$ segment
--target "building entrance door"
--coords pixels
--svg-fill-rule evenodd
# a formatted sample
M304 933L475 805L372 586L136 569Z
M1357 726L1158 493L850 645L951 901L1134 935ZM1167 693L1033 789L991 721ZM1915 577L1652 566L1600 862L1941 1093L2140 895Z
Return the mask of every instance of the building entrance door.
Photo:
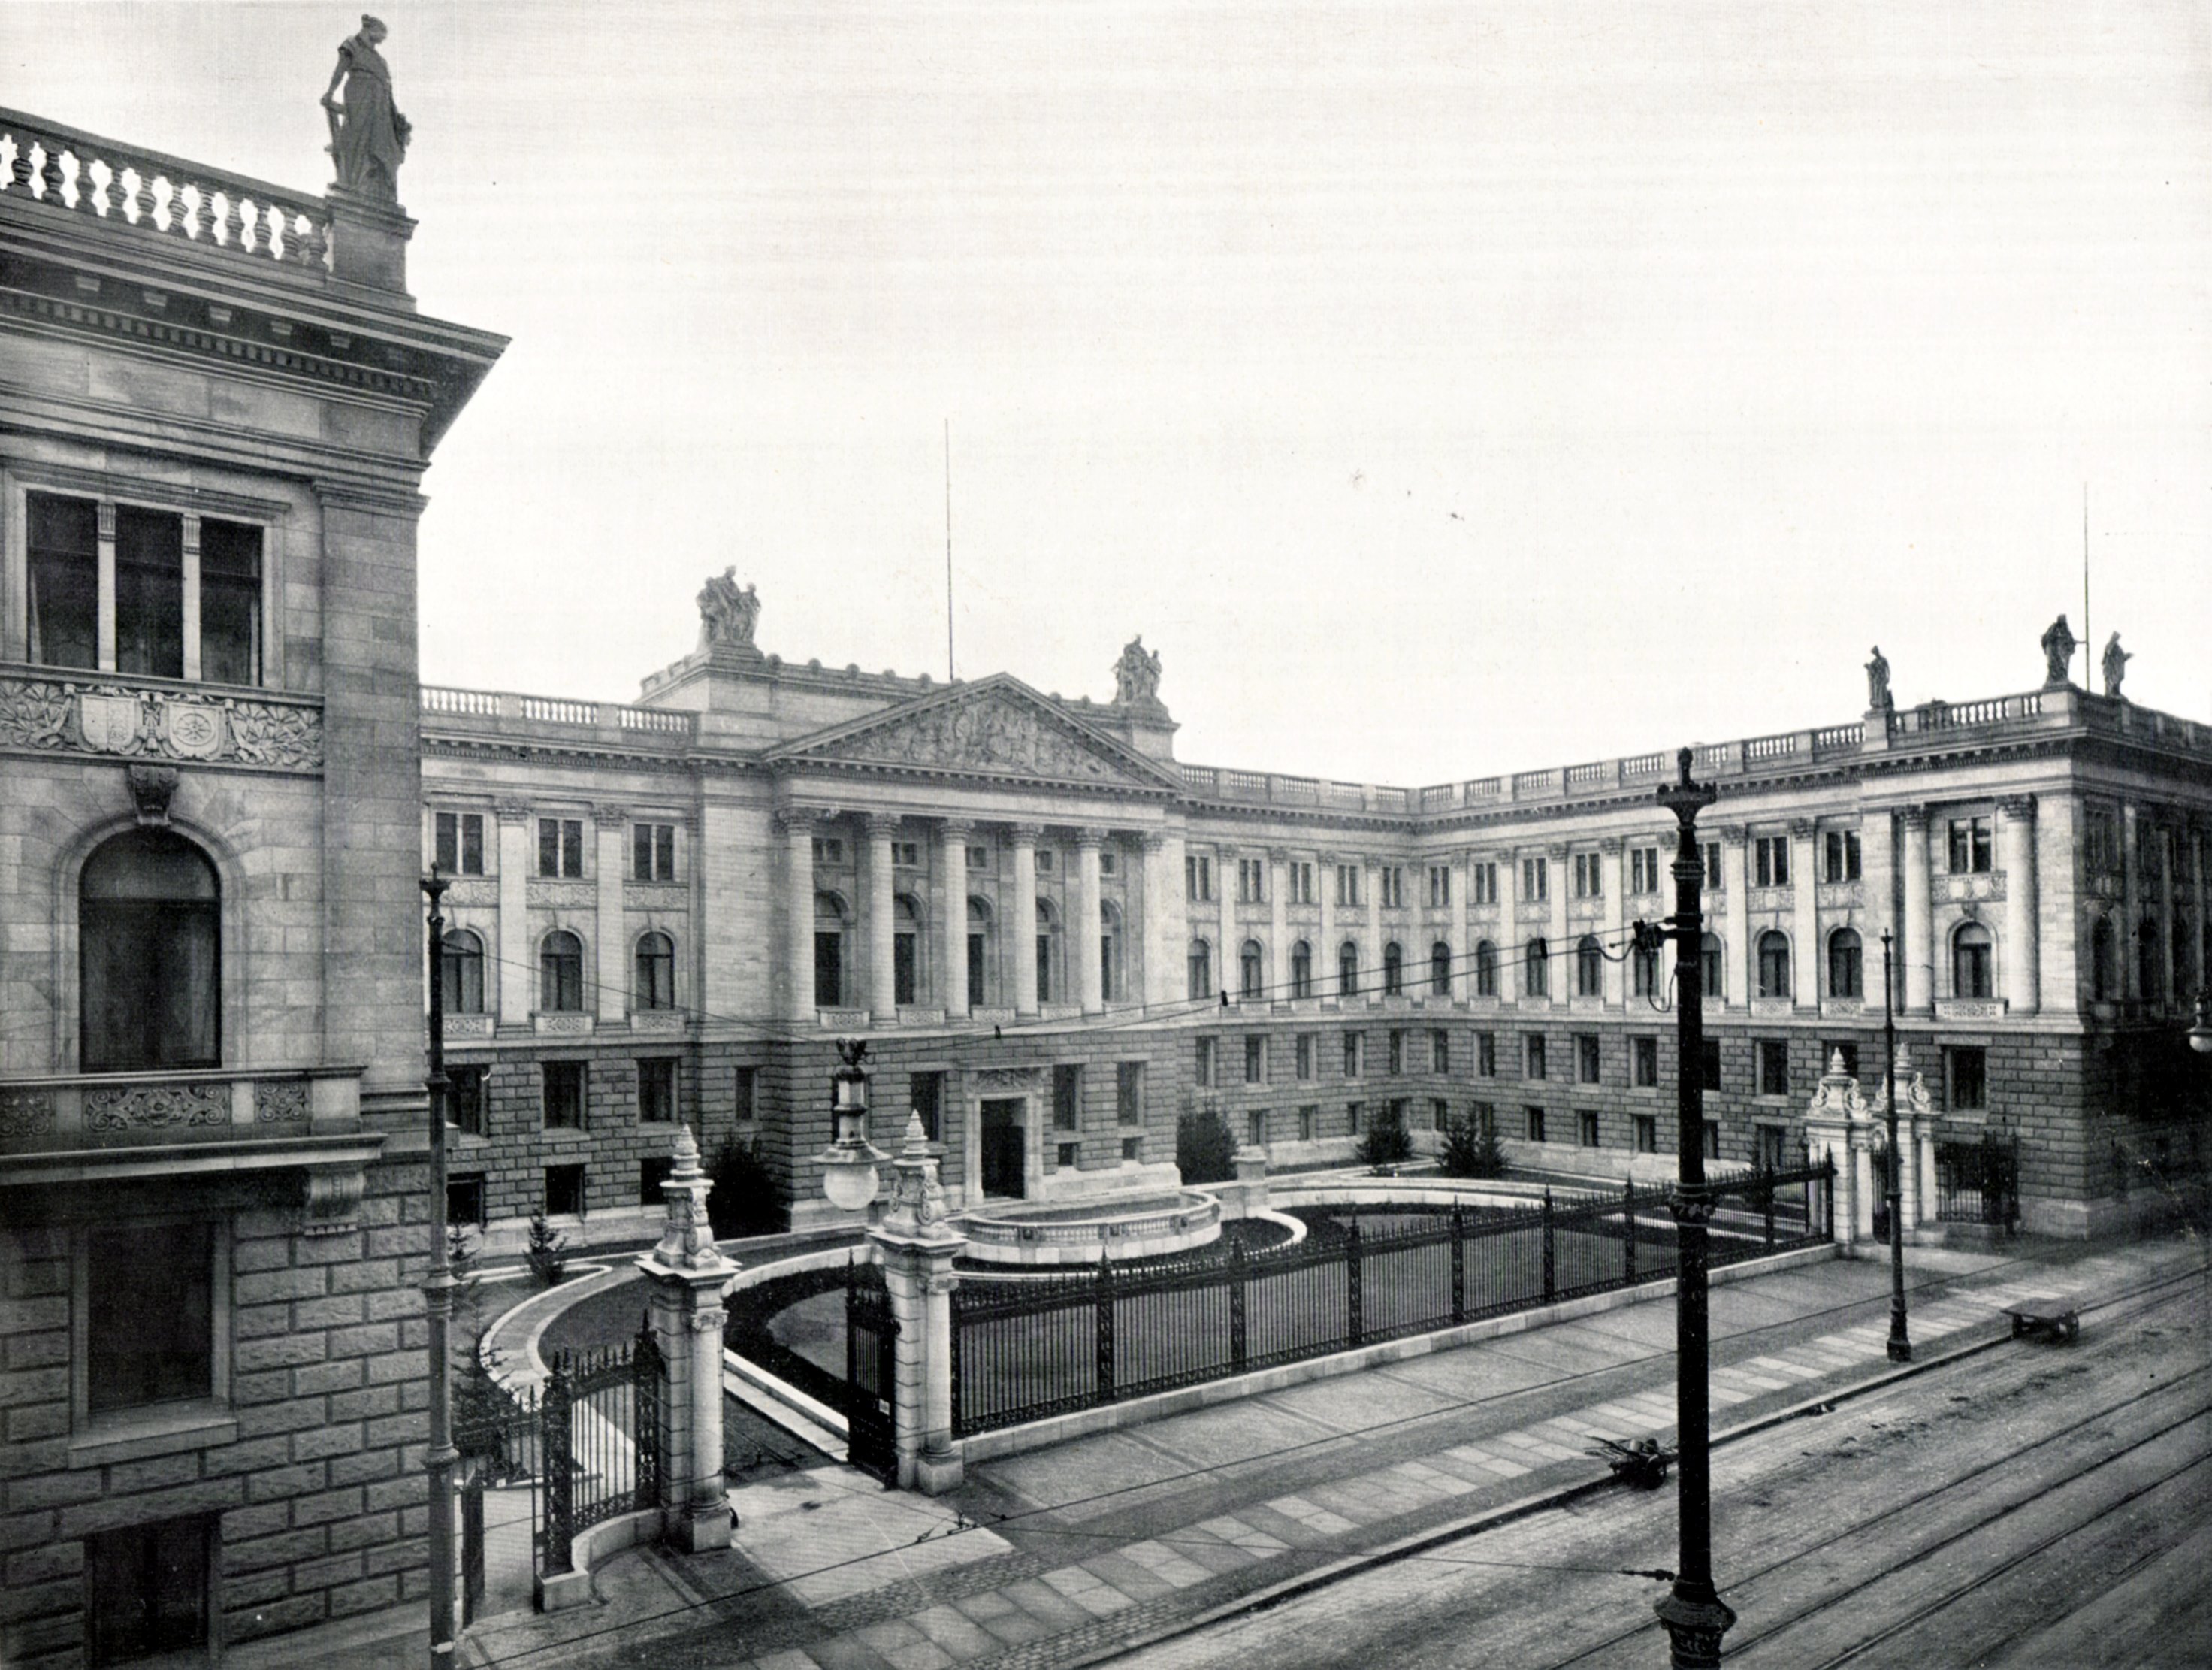
M1023 1101L1018 1098L984 1100L981 1105L981 1136L980 1152L982 1192L986 1197L1021 1198L1024 1195L1025 1132L1020 1119Z

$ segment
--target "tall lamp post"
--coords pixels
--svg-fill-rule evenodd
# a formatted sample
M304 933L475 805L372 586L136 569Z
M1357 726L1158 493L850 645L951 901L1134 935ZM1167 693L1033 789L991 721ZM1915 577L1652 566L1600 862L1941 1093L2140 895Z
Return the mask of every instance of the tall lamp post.
M450 1670L455 1661L453 1480L458 1454L453 1443L449 1376L449 1332L455 1283L449 1268L447 1232L448 1176L445 1135L448 1085L443 1059L442 898L450 883L435 868L419 883L428 899L429 1143L430 1167L430 1260L423 1286L428 1319L429 1434L426 1462L428 1477L428 1538L430 1617L429 1661L433 1670Z
M1884 1037L1887 1064L1887 1199L1892 1270L1892 1307L1887 1350L1889 1360L1901 1364L1911 1361L1911 1347L1908 1335L1901 1218L1901 1161L1897 1100L1896 1064L1897 1046L1893 1015L1891 932L1886 929L1882 934L1885 995Z
M1716 1204L1705 1180L1702 1102L1702 857L1695 831L1697 814L1717 797L1713 787L1692 782L1692 751L1686 747L1678 754L1678 781L1658 791L1658 801L1678 819L1678 846L1674 862L1678 1023L1678 1183L1668 1205L1678 1227L1677 1347L1679 1570L1669 1593L1655 1608L1670 1638L1672 1664L1679 1670L1708 1670L1721 1664L1721 1639L1737 1615L1720 1600L1711 1576L1707 1256L1707 1228Z

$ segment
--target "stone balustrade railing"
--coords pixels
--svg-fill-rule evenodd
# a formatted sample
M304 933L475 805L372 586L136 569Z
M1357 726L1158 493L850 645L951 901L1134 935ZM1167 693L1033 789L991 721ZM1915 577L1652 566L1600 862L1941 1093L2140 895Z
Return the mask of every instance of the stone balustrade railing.
M264 182L9 110L0 111L0 197L20 196L149 237L178 239L319 274L330 265L329 213L321 200Z
M492 722L497 728L593 729L614 734L634 744L642 734L687 746L696 734L696 716L686 711L604 703L424 686L419 689L420 708L427 721L459 722L459 728L468 728L470 721Z

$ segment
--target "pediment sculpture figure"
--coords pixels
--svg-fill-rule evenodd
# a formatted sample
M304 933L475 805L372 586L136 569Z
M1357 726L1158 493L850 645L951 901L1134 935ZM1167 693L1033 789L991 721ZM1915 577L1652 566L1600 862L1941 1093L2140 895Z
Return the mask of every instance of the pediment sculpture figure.
M733 566L707 580L697 600L702 619L700 648L711 649L720 645L754 649L754 634L761 607L755 587L750 583L741 590L735 584Z
M411 135L411 126L394 105L390 70L378 50L389 34L381 20L363 14L361 31L338 46L338 61L321 102L328 118L338 188L388 203L397 204L396 176ZM336 97L342 82L345 92L342 101Z
M2068 682L2070 660L2078 644L2063 613L2043 634L2040 643L2046 657L2046 685L2051 686L2063 686Z
M1873 647L1871 659L1866 665L1869 685L1869 710L1887 712L1892 710L1893 701L1890 687L1890 665L1877 645Z
M1126 645L1114 667L1116 682L1116 703L1123 705L1157 704L1161 669L1160 659L1157 652L1145 650L1139 633Z
M2113 631L2102 654L2102 669L2106 696L2116 698L2121 696L2127 661L2132 658L2131 653L2121 649L2119 632Z
M1106 762L1073 739L1044 725L1036 716L998 696L939 707L861 734L823 750L832 757L878 759L952 769L976 769L1027 773L1062 780L1102 781L1113 775Z

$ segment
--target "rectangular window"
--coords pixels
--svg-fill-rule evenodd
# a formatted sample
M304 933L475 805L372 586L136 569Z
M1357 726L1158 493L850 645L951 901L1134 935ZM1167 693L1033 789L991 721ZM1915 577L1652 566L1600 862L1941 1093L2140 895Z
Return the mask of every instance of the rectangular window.
M1446 1127L1449 1121L1449 1104L1443 1098L1431 1098L1430 1104L1430 1129L1433 1131L1442 1132Z
M1449 908L1451 903L1451 870L1449 865L1430 865L1427 869L1427 900L1430 909Z
M1317 1105L1302 1105L1297 1110L1298 1141L1310 1143L1315 1140L1319 1110Z
M1717 842L1703 843L1703 855L1705 865L1704 888L1709 892L1718 893L1723 887L1722 845Z
M1991 820L1987 816L1950 820L1948 844L1949 869L1952 874L1989 873L1992 867Z
M1051 874L1054 872L1054 856L1052 849L1038 848L1034 850L1036 872L1041 874Z
M1862 879L1862 855L1859 832L1856 831L1832 830L1824 833L1825 879L1831 883L1854 881Z
M1543 857L1523 858L1521 862L1522 876L1521 896L1522 902L1541 902L1548 898L1548 862Z
M921 1118L927 1139L932 1142L940 1142L945 1074L940 1070L920 1070L909 1076L909 1105L913 1112Z
M545 1129L583 1130L585 1117L585 1063L579 1061L554 1061L541 1064L543 1123Z
M1357 1137L1360 1133L1364 1112L1364 1103L1355 1100L1347 1102L1346 1106L1348 1134Z
M483 1174L449 1178L447 1187L447 1221L449 1226L484 1228L488 1222L486 1184Z
M1540 1033L1524 1035L1523 1045L1523 1078L1529 1080L1544 1080L1547 1076L1547 1038Z
M1498 903L1497 864L1490 860L1470 864L1469 873L1473 902L1477 905L1495 905Z
M1060 1064L1054 1065L1052 1082L1054 1129L1064 1131L1077 1131L1080 1126L1082 1069L1079 1064Z
M893 842L892 850L895 866L909 869L919 868L921 862L920 844L909 841Z
M28 639L32 658L41 665L94 669L99 667L99 588L98 507L94 501L34 492L27 495Z
M1783 1170L1785 1162L1786 1127L1772 1125L1761 1125L1755 1127L1756 1163L1759 1168L1771 1173Z
M1577 1132L1579 1146L1589 1148L1600 1147L1600 1118L1595 1110L1581 1110L1577 1116Z
M1585 1084L1595 1084L1601 1082L1601 1045L1599 1036L1593 1034L1577 1034L1576 1041L1577 1082Z
M1359 1077L1361 1070L1361 1035L1355 1032L1346 1032L1342 1036L1343 1076L1348 1079Z
M637 1064L638 1112L641 1123L673 1123L677 1118L677 1060L666 1057L640 1060Z
M1267 1113L1266 1110L1255 1109L1248 1112L1246 1139L1249 1146L1265 1148L1267 1141Z
M1431 1070L1437 1075L1449 1072L1449 1033L1445 1028L1432 1029L1431 1035Z
M1602 855L1595 853L1575 854L1573 861L1574 889L1575 896L1583 899L1601 898L1603 893L1602 874Z
M1295 1049L1296 1077L1301 1081L1307 1081L1315 1077L1315 1038L1313 1034L1304 1033L1297 1035Z
M544 1174L544 1211L548 1216L583 1216L586 1204L585 1167L580 1163L547 1167Z
M1241 858L1237 861L1238 871L1238 900L1244 903L1260 903L1265 901L1265 860L1254 858Z
M1944 1051L1948 1110L1956 1112L1984 1111L1988 1106L1986 1051L1979 1046L1952 1046Z
M1211 901L1213 898L1212 860L1210 856L1193 854L1186 856L1186 899L1195 901Z
M1700 1070L1702 1089L1708 1091L1720 1091L1723 1087L1721 1048L1718 1040L1708 1038L1701 1040Z
M1479 1076L1491 1078L1497 1076L1497 1040L1495 1033L1487 1031L1476 1033L1476 1070Z
M1704 1157L1709 1160L1717 1161L1721 1156L1720 1128L1717 1120L1708 1118L1703 1121L1703 1138Z
M665 1211L665 1199L663 1185L672 1173L674 1162L671 1155L647 1155L641 1158L639 1164L639 1205L654 1212Z
M1824 1070L1840 1058L1842 1072L1855 1080L1858 1075L1859 1056L1857 1043L1851 1040L1833 1040L1822 1043L1821 1056Z
M2107 871L2119 867L2119 844L2117 820L2112 808L2105 807L2090 807L2086 809L2084 844L2087 867L2093 871Z
M1079 1167L1080 1144L1075 1141L1054 1144L1054 1165L1056 1169L1073 1170Z
M1124 1164L1142 1163L1142 1137L1127 1137L1123 1139L1121 1145L1121 1159Z
M1244 1063L1244 1082L1248 1084L1259 1084L1265 1081L1265 1061L1264 1038L1261 1035L1247 1035L1243 1040Z
M191 1653L195 1663L210 1640L210 1586L216 1547L216 1516L206 1514L96 1533L84 1539L86 1626L89 1662L95 1666L123 1664L167 1655Z
M1757 837L1754 842L1755 885L1761 887L1783 887L1790 883L1789 840L1786 836Z
M1287 865L1285 874L1290 890L1288 903L1310 905L1316 903L1315 865L1310 861L1293 861Z
M969 844L966 848L966 867L972 871L982 871L991 869L991 850L987 846Z
M203 1222L89 1230L86 1244L86 1410L94 1417L148 1405L215 1397L215 1243L213 1225Z
M1120 1062L1116 1065L1116 1110L1118 1121L1123 1125L1139 1125L1143 1122L1144 1105L1144 1062Z
M1392 1076L1401 1076L1404 1070L1404 1049L1405 1035L1401 1030L1393 1029L1388 1033L1388 1073Z
M480 1065L447 1067L447 1124L468 1135L480 1137L485 1135L484 1115L487 1068Z
M262 680L262 530L255 527L210 519L200 523L199 612L200 615L199 676L205 680L238 685L258 685Z
M1656 893L1661 890L1659 850L1656 846L1633 849L1631 852L1631 892L1637 894Z
M176 679L184 678L183 612L184 555L182 517L126 505L116 509L115 602L116 667L120 673Z
M633 826L634 879L641 881L670 881L676 879L674 859L674 825L664 823L641 823Z
M1336 905L1340 907L1358 907L1361 902L1360 876L1361 865L1340 863L1336 867Z
M1403 870L1400 866L1382 866L1378 870L1382 906L1387 909L1399 909L1404 907Z
M1759 1040L1758 1047L1759 1078L1759 1094L1785 1096L1790 1094L1789 1051L1786 1040Z
M1546 1110L1540 1106L1528 1104L1524 1108L1524 1132L1527 1141L1541 1143L1546 1141Z
M758 1068L743 1064L733 1069L733 1105L734 1122L741 1126L753 1125L757 1119L757 1088ZM932 1075L915 1075L916 1081ZM917 1090L915 1105L919 1107L919 1094Z
M539 875L547 879L580 879L583 875L583 844L581 820L544 818L538 820Z
M1194 1040L1194 1082L1197 1088L1213 1088L1216 1080L1216 1040L1211 1037L1202 1037Z
M814 862L817 866L833 866L842 865L846 860L845 844L842 838L817 836L811 842Z
M1657 1127L1656 1115L1635 1115L1632 1122L1636 1151L1642 1154L1656 1154L1657 1150Z
M435 819L434 861L439 870L447 875L483 875L483 817L479 814L437 813Z
M1655 1037L1641 1036L1632 1039L1632 1084L1638 1088L1655 1088L1658 1085L1659 1063L1658 1039Z

